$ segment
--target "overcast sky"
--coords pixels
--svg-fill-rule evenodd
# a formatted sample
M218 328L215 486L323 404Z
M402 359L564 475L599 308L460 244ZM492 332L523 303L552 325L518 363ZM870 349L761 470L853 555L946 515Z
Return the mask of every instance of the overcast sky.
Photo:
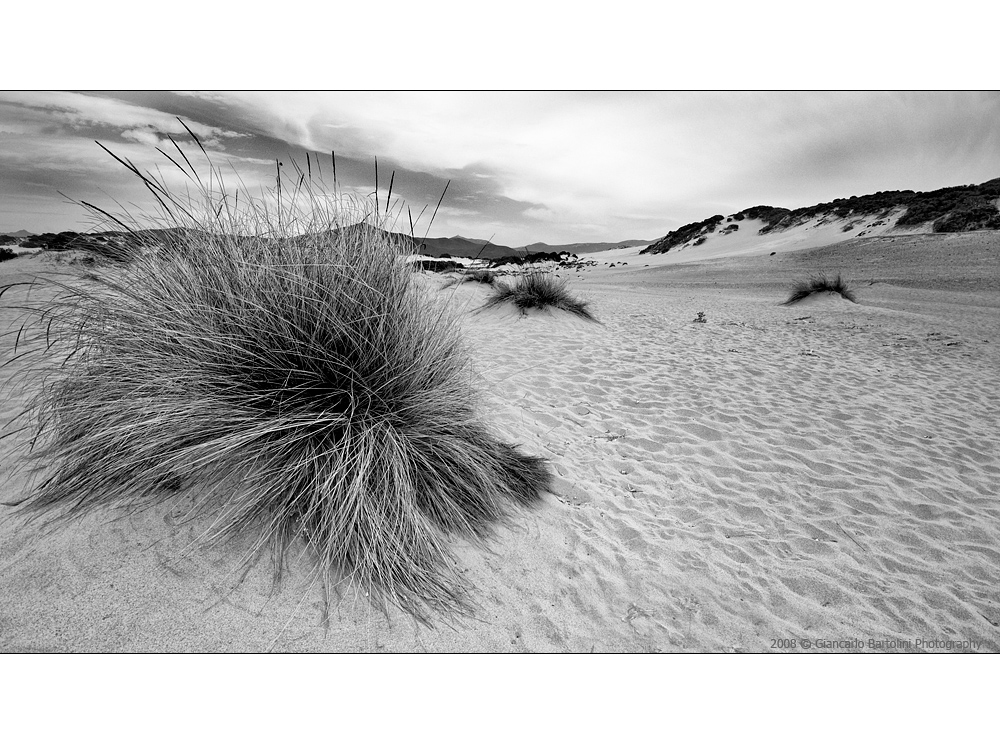
M756 93L752 92L450 93L0 92L0 232L84 230L92 226L87 213L58 194L114 210L116 202L152 209L151 195L94 141L146 169L170 165L155 147L174 152L167 135L198 152L176 117L186 121L225 172L235 170L248 187L274 185L275 161L306 163L306 152L322 154L321 167L329 180L332 150L336 152L338 179L345 188L371 193L375 183L374 158L378 158L382 203L394 170L393 193L416 215L426 204L431 212L449 179L451 183L430 235L462 235L507 245L656 239L682 224L760 204L794 208L842 197L895 189L928 190L944 186L981 182L1000 176L1000 96L996 93Z

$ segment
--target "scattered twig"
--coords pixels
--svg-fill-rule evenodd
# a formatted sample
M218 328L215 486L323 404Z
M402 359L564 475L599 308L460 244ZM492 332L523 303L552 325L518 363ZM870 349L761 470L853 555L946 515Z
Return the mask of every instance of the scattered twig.
M867 553L869 551L862 545L841 525L838 522L837 525L846 536L853 542L862 550Z

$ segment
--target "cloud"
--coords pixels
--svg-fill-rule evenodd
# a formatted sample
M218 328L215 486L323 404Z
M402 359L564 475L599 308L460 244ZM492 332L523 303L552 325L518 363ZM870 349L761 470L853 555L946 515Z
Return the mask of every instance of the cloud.
M188 137L185 126L172 114L149 107L140 106L105 95L94 95L71 92L9 92L0 94L0 101L11 107L21 108L25 113L32 112L44 115L46 122L76 130L100 129L125 131L143 128L165 134ZM204 124L197 121L184 122L198 137L208 141L219 142L225 139L243 136L238 132Z
M379 196L385 199L390 175L395 170L393 193L417 211L428 204L428 215L451 180L435 229L473 234L496 230L496 242L511 244L656 237L683 223L764 203L794 208L838 197L891 189L931 189L958 183L980 182L1000 174L1000 97L992 93L569 92L559 93L293 92L102 93L0 93L0 154L7 194L17 189L11 178L78 188L89 194L98 187L126 199L119 168L92 141L98 139L145 168L164 162L153 147L173 152L168 136L192 145L177 116L187 122L219 164L231 162L255 189L275 181L275 158L292 174L291 159L332 181L334 151L339 185L362 194L374 191L374 158L379 157Z
M162 148L169 145L168 140L161 138L154 129L148 128L127 129L119 134L124 139L147 145L154 148L158 147Z

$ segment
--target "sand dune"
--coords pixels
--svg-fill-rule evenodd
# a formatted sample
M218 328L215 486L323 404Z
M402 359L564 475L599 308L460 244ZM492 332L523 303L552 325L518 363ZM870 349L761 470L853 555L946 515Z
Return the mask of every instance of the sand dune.
M758 219L719 223L718 227L704 236L704 242L694 246L693 241L659 254L640 254L646 246L637 246L588 254L586 258L604 262L626 261L651 266L672 265L730 257L748 257L808 250L836 244L853 239L883 237L905 238L911 236L929 234L929 225L895 228L895 223L906 210L900 209L882 220L872 216L861 219L837 219L831 215L819 216L793 227L760 235L759 231L765 223ZM734 226L738 228L733 232L725 232Z
M397 610L384 617L355 595L336 602L326 625L319 589L291 582L272 592L268 565L258 565L233 589L240 546L184 552L198 525L177 526L175 510L165 507L116 521L96 515L50 535L5 513L0 533L0 651L766 651L804 640L825 651L831 643L859 641L862 650L912 650L916 638L1000 652L1000 433L995 391L1000 383L1000 293L996 234L962 236L865 239L771 257L762 251L687 266L654 259L652 267L597 268L571 278L571 289L590 302L601 326L553 312L475 311L487 288L464 285L439 293L460 312L484 393L484 415L505 438L549 459L558 478L542 506L500 531L491 551L458 544L458 564L476 590L476 617L425 628ZM782 307L789 285L813 272L838 270L854 281L859 303L829 298ZM41 259L21 258L3 265L5 280ZM14 395L3 402L3 422L16 416L23 401ZM27 483L16 479L4 485L3 501L17 498Z

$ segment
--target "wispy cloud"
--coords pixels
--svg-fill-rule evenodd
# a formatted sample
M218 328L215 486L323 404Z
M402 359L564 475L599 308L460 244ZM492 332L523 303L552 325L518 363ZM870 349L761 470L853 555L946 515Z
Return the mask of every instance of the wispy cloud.
M168 149L169 137L191 144L178 116L195 132L219 163L231 163L251 184L273 183L276 160L294 159L304 166L306 153L319 153L325 176L331 177L334 151L340 184L363 193L374 189L374 158L378 156L382 197L394 170L393 194L418 209L436 203L446 183L451 182L434 233L480 235L507 244L657 237L685 222L762 203L794 207L843 196L893 189L928 189L1000 176L1000 96L990 93L333 93L125 92L121 93L11 93L0 95L0 195L9 206L14 196L39 195L47 186L83 199L104 192L120 199L137 199L142 195L93 141L97 139L146 168L164 162L154 148ZM39 226L42 218L22 226L7 206L2 216L4 229Z
M0 101L10 108L6 113L17 117L16 110L22 110L21 120L37 121L36 114L44 114L46 125L80 131L96 130L101 131L128 130L140 128L165 134L186 136L186 129L176 116L170 113L146 106L136 105L107 95L70 92L34 92L0 93ZM244 136L240 133L204 124L198 121L189 121L186 125L204 141L216 144L223 139Z

